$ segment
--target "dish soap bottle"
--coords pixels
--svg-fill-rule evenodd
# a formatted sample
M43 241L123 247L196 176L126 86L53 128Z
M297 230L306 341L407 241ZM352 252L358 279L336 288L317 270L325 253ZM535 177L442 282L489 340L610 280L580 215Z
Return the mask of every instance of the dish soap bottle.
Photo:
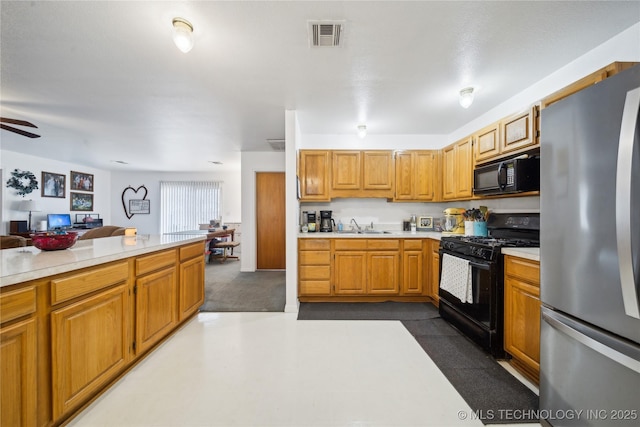
M415 214L412 214L410 219L410 223L411 233L416 233L417 229L417 219Z
M343 231L343 223L339 219L337 226L337 230L339 231Z

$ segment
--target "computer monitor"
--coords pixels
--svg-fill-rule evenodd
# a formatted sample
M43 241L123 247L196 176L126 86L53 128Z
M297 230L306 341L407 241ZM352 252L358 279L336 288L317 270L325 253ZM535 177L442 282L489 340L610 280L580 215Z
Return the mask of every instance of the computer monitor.
M71 228L72 226L70 214L47 214L47 230L64 229Z

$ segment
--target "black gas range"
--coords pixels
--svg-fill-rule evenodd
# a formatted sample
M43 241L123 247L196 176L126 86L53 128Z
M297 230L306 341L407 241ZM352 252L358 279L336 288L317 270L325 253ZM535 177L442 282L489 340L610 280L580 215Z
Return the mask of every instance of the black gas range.
M489 237L455 235L443 236L440 243L440 275L441 279L439 292L440 302L439 309L441 317L448 321L498 359L505 357L503 346L504 287L502 247L539 247L539 214L519 214L491 214L487 223Z

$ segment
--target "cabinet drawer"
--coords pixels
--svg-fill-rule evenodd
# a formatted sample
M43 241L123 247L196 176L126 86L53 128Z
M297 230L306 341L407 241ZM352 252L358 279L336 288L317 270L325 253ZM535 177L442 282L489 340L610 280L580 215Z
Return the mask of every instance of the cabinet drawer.
M300 287L299 291L300 295L330 295L330 280L301 280L300 283Z
M540 277L540 271L538 262L515 257L507 256L505 259L505 271L507 275L516 277L529 282L532 282L539 285Z
M367 241L367 249L392 249L399 250L400 246L400 240L396 239L390 240L392 239L371 239Z
M36 290L34 286L30 286L22 289L6 292L0 295L0 323L15 319L35 312L36 310Z
M301 281L306 280L330 280L330 266L326 266L300 266L299 271L299 278Z
M367 250L367 240L363 239L355 238L353 239L336 239L334 242L334 250Z
M330 251L299 251L299 259L300 265L330 265Z
M204 256L204 242L200 242L198 243L182 247L181 246L179 250L180 258L180 262L197 256Z
M299 240L299 250L330 250L330 240L326 239L311 239L303 238Z
M410 239L412 240L406 239L408 240L404 240L404 250L422 250L422 240L416 239Z
M52 305L75 298L82 295L128 280L128 264L126 261L110 266L92 269L87 272L51 281L51 303Z
M147 256L137 258L135 262L136 266L136 275L140 275L176 264L176 254L175 250L169 250Z

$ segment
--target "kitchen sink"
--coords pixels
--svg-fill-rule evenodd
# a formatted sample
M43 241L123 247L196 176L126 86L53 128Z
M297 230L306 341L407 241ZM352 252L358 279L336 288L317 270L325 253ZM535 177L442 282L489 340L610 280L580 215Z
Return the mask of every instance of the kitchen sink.
M392 233L388 231L378 230L338 230L340 231L336 231L336 233L341 234L390 234Z

